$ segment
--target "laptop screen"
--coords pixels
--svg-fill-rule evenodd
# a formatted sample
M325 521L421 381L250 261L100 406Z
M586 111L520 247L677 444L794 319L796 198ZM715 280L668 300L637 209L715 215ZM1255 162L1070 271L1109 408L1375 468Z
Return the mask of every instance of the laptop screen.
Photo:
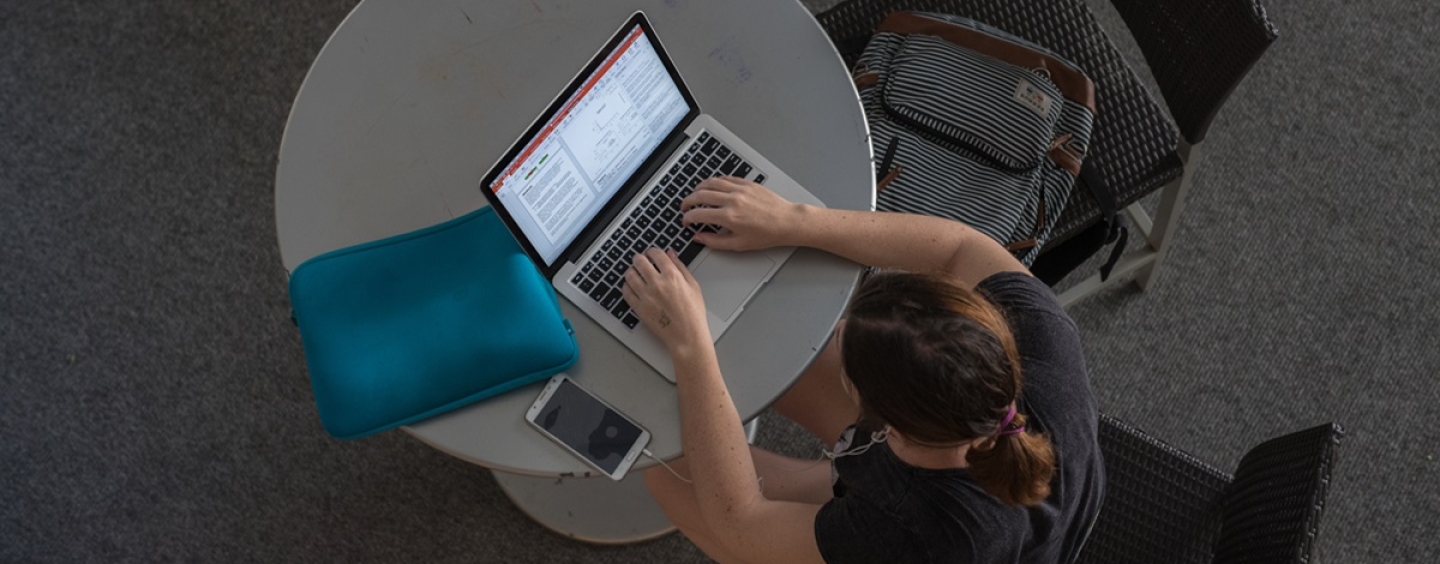
M629 25L618 45L587 76L577 77L580 86L510 161L499 164L503 170L488 187L546 265L550 267L690 111L690 106L640 23Z

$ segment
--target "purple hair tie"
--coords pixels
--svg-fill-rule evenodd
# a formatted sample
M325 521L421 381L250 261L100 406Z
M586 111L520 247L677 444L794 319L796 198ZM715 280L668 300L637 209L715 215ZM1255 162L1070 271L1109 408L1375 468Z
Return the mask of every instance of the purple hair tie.
M1012 428L1009 426L1017 414L1015 406L1011 404L1008 409L1007 415L1003 419L997 429L996 436L1002 436L1012 434L1017 434L1025 432L1026 428L1023 424Z

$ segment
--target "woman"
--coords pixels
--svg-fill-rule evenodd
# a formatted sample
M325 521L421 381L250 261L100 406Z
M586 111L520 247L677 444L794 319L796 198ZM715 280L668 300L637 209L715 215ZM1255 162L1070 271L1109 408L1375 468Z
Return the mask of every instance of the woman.
M753 563L932 562L1068 562L1075 556L1099 508L1104 479L1096 439L1097 411L1088 383L1076 329L1048 289L993 240L957 222L923 216L825 209L789 203L763 187L733 177L705 180L683 204L686 223L718 225L720 232L697 234L699 242L719 250L745 250L784 245L816 247L859 263L895 270L871 276L859 289L844 322L829 345L774 408L835 448L831 466L785 457L749 446L721 375L707 327L701 288L674 254L652 249L636 256L624 287L625 299L668 348L675 362L685 458L644 473L650 491L679 530L716 561Z

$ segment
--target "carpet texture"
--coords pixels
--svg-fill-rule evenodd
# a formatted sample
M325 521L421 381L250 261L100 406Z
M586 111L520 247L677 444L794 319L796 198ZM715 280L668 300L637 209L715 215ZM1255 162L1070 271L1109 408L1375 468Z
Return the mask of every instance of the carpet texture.
M318 425L297 333L291 324L274 222L273 173L288 110L312 60L355 1L13 0L0 3L0 562L700 562L705 557L676 535L630 547L595 548L554 535L521 515L486 472L395 432L344 444L329 438ZM1233 95L1205 142L1206 156L1159 283L1147 292L1127 284L1074 306L1101 408L1226 470L1251 446L1270 437L1333 420L1348 430L1319 538L1326 562L1433 562L1440 554L1440 429L1440 349L1440 197L1436 158L1440 145L1440 7L1426 1L1270 0L1265 4L1282 37ZM815 446L788 425L767 417L761 443L812 457ZM1126 51L1137 54L1108 3L1095 0L1096 11Z

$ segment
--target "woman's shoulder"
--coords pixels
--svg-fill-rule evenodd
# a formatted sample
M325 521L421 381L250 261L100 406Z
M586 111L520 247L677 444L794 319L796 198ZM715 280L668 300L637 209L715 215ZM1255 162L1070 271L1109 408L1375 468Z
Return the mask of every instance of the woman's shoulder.
M1015 338L1026 379L1031 379L1033 370L1040 365L1047 367L1047 371L1059 370L1084 382L1084 359L1077 325L1062 308L1051 289L1035 277L1023 273L1005 272L991 276L980 283L975 289L997 306L1004 314Z
M1043 282L1031 275L1025 273L1008 271L994 274L978 283L974 289L995 304L1012 318L1033 316L1037 315L1053 317L1073 329L1075 324L1061 306L1053 290Z

